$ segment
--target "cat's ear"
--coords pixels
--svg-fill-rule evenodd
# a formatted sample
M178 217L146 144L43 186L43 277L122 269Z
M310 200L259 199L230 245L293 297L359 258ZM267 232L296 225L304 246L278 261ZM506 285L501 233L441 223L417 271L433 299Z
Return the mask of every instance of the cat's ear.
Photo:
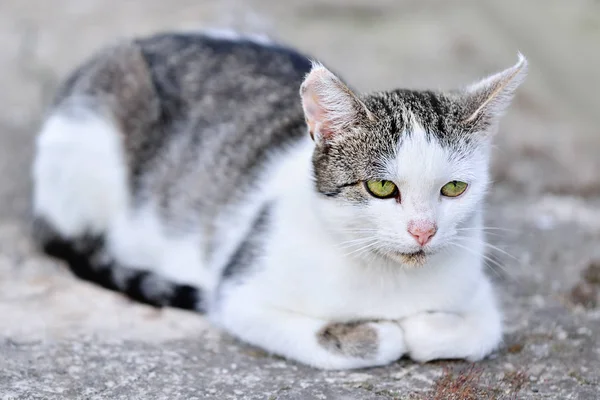
M311 137L318 143L329 140L343 133L363 119L374 119L373 115L352 91L336 76L321 64L313 63L312 69L305 79L301 86L300 91L304 113Z
M524 80L526 76L528 64L526 59L523 55L519 53L518 58L518 62L513 66L501 72L494 74L479 81L467 87L463 93L463 123L472 125L476 125L479 130L486 131L493 130L497 125L498 121L512 101L516 89Z

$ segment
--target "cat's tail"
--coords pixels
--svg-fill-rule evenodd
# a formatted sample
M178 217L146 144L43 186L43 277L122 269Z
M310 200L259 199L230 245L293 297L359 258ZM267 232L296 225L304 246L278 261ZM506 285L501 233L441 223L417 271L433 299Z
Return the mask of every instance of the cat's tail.
M204 313L206 309L204 294L201 288L173 282L153 272L137 268L122 265L107 253L102 239L97 237L81 237L77 239L65 239L53 232L49 234L49 227L44 221L37 219L34 224L34 236L44 252L50 256L65 261L71 271L79 278L101 286L107 289L119 292L136 301L156 307L172 307Z

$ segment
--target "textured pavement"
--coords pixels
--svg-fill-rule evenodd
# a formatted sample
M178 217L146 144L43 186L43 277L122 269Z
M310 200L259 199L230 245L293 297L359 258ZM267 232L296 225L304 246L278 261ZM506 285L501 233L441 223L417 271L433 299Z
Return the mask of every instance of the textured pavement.
M600 260L600 95L600 2L592 0L469 1L447 0L303 0L196 1L188 0L1 0L0 5L0 303L0 399L416 399L451 398L447 392L464 399L600 399L600 268L593 265ZM201 316L172 310L156 311L72 278L60 264L36 254L28 240L29 174L34 136L48 100L61 77L95 50L119 38L167 29L196 29L222 26L266 32L321 59L359 89L374 90L401 86L449 88L514 64L518 50L530 58L530 73L501 127L494 156L494 186L489 201L487 225L495 227L488 239L499 249L490 251L489 273L497 283L505 308L507 333L503 347L488 360L474 366L461 362L439 362L422 365L403 360L389 367L345 372L322 372L276 358L237 342L211 327Z

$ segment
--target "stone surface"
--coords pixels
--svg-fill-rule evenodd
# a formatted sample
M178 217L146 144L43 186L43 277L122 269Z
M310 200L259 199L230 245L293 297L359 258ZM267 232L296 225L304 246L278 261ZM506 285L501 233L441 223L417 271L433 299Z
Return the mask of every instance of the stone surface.
M598 295L599 285L585 273L600 256L600 142L599 123L600 51L600 2L591 0L471 1L447 0L327 0L177 1L144 0L3 0L0 4L0 264L0 399L178 399L428 399L450 388L462 393L480 393L479 398L568 399L595 399L600 397L600 310L584 300ZM60 78L97 48L121 37L169 29L196 29L208 26L225 26L252 31L266 31L324 61L359 89L380 89L398 86L448 88L513 64L518 49L530 57L530 75L509 112L498 135L493 170L496 183L489 200L489 267L505 305L507 333L504 345L493 357L473 367L464 362L442 362L420 365L404 360L389 367L347 372L322 372L272 357L221 334L198 315L171 310L155 311L72 278L61 265L36 254L28 240L29 172L35 132L47 101ZM586 289L584 298L571 295L576 284Z

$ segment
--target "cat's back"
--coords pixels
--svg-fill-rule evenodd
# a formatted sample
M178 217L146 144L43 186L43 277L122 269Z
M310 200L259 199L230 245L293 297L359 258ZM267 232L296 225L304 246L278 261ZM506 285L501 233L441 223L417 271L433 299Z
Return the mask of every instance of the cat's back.
M207 127L228 124L235 126L239 132L261 131L263 135L275 130L275 126L295 123L303 118L298 93L301 82L312 65L307 57L294 50L259 37L238 36L231 32L207 32L193 33L166 33L122 42L99 51L74 71L60 88L55 98L54 107L79 108L91 106L108 113L120 126L127 139L128 150L134 150L153 136L165 137L189 128L199 134Z
M198 211L205 217L215 215L233 200L248 193L271 157L306 136L299 95L301 82L311 66L310 60L295 50L258 38L200 33L167 33L122 42L99 51L74 71L58 90L54 103L38 137L34 174L35 187L34 208L66 236L105 231L112 220L125 209L149 202L156 206L163 219L178 225L198 222ZM215 182L219 183L218 190L213 190ZM57 181L60 176L70 178Z

